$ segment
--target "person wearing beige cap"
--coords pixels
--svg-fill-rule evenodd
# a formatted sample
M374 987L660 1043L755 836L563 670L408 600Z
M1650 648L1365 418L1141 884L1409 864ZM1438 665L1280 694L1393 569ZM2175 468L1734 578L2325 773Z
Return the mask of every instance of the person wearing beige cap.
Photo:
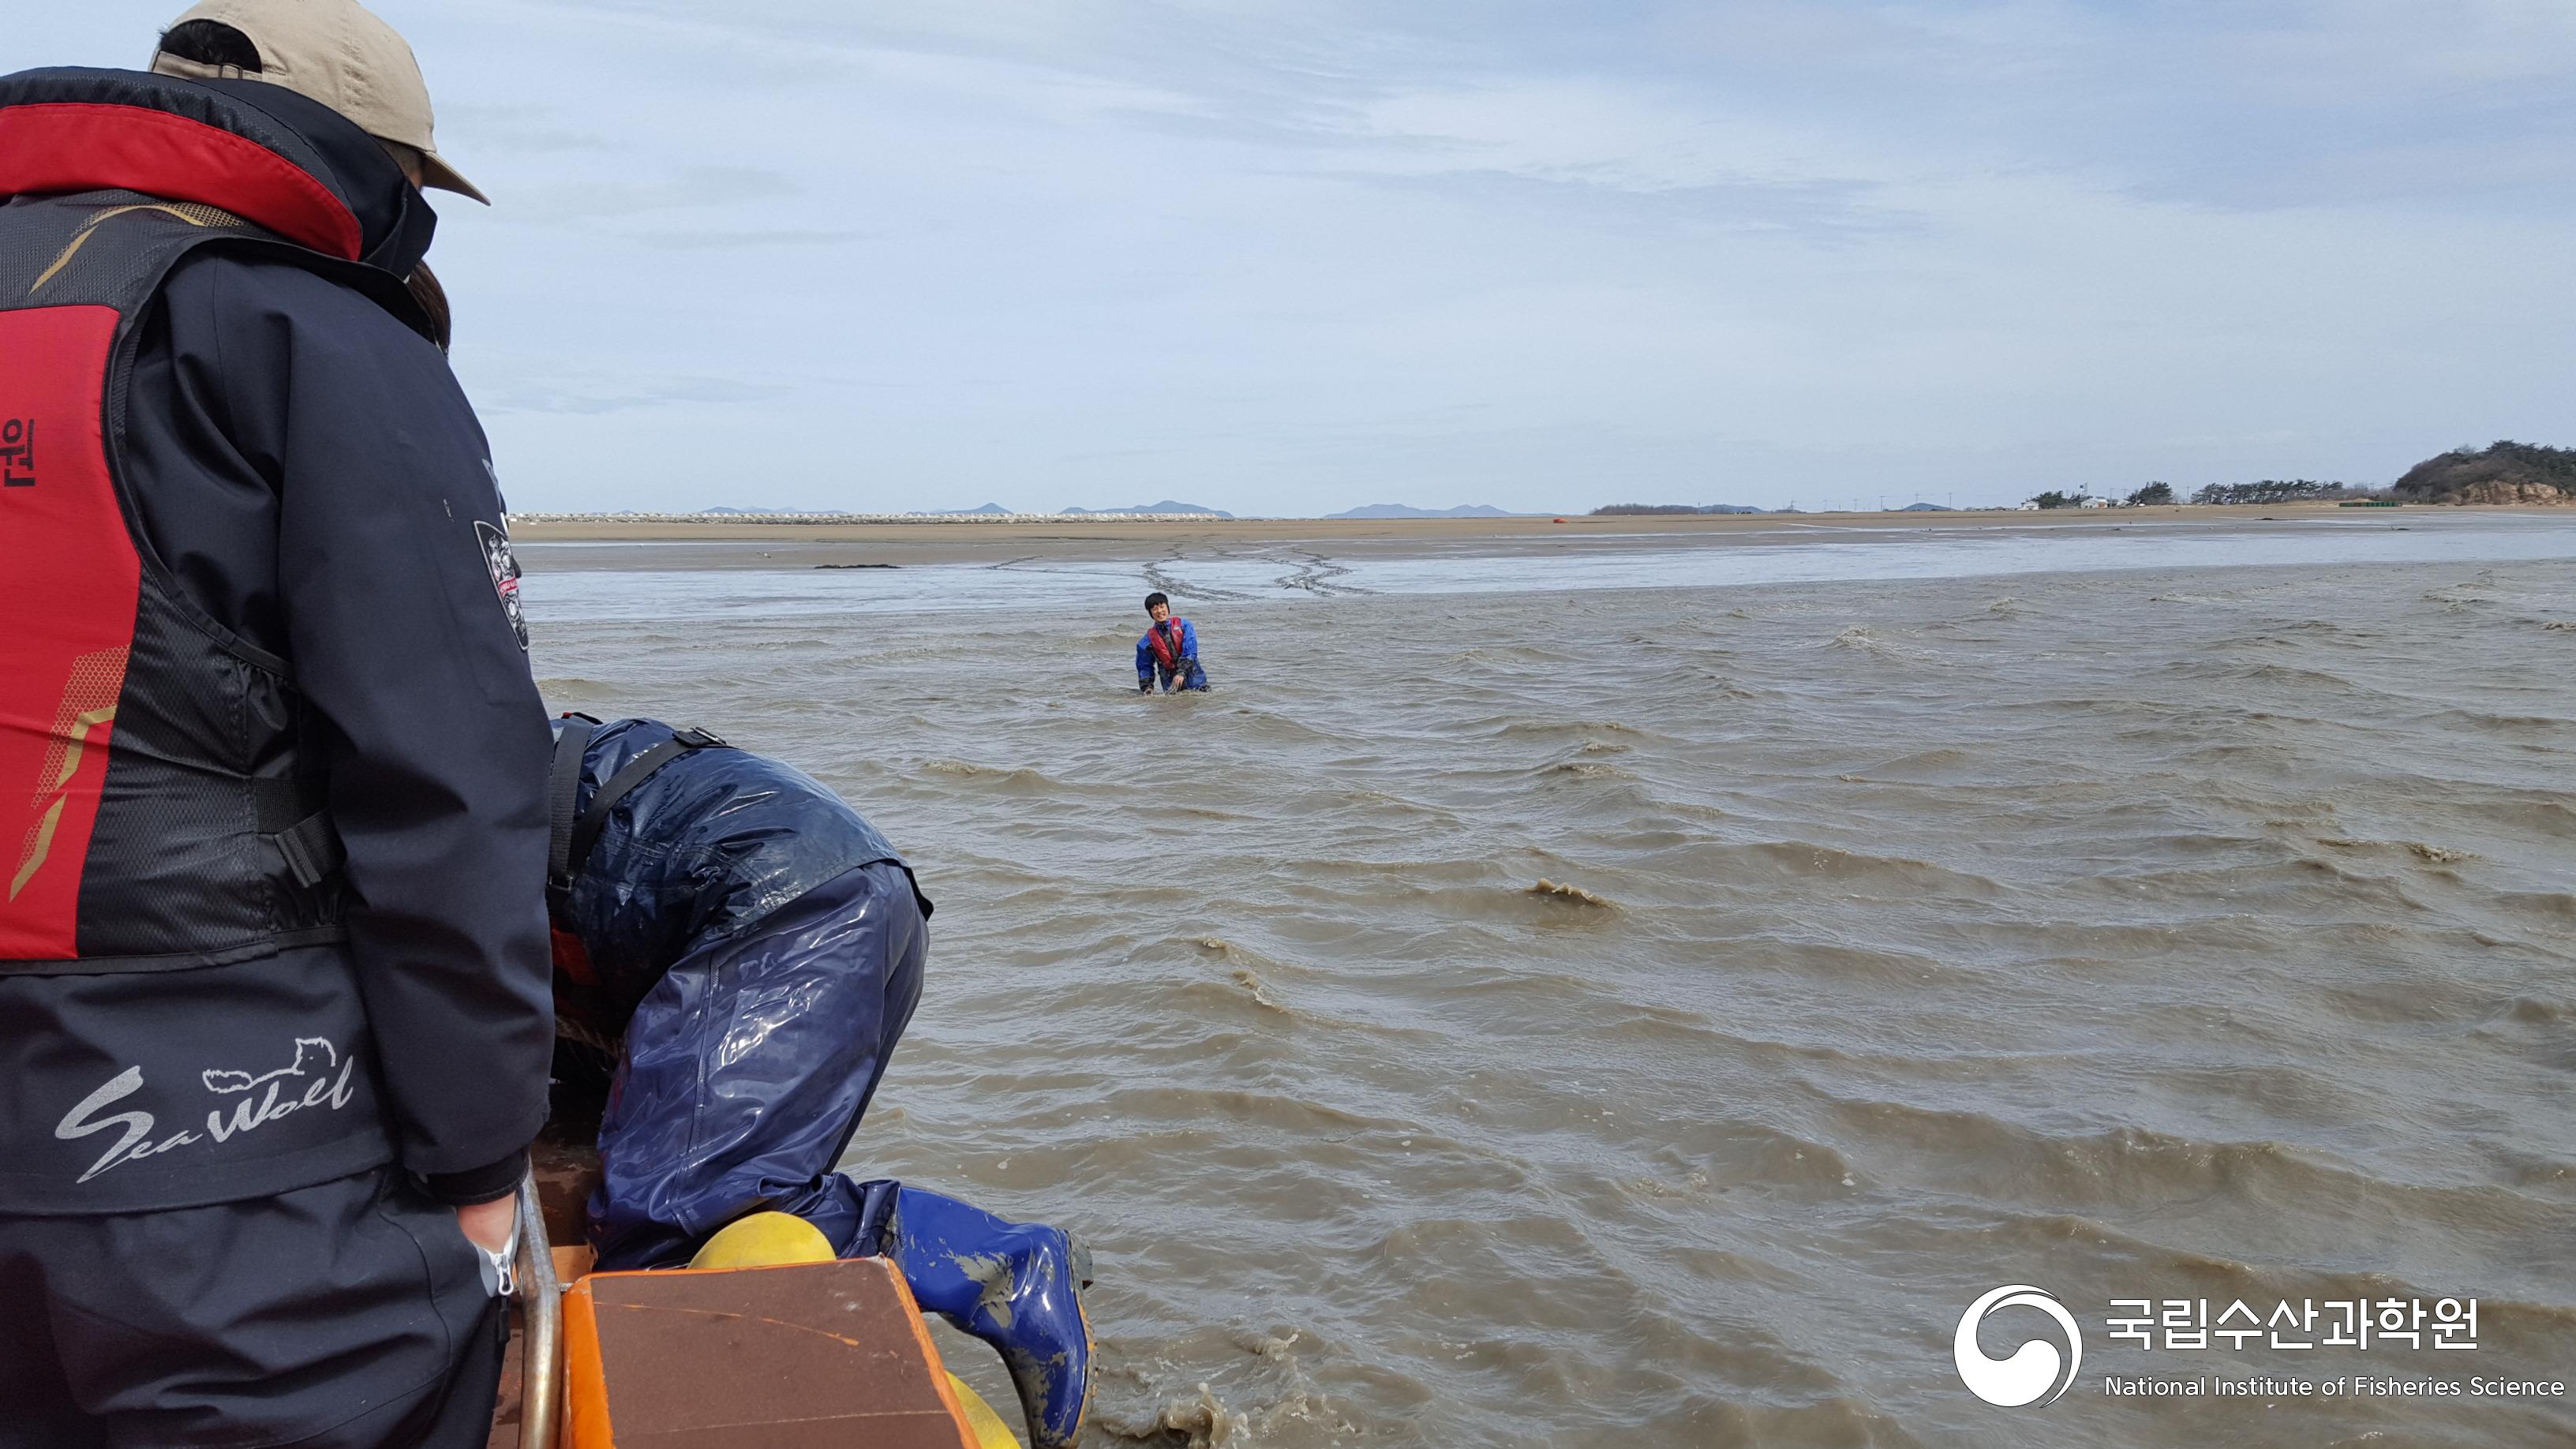
M328 106L389 146L416 185L456 192L489 205L489 198L438 154L433 138L433 111L425 82L410 47L390 25L352 0L205 0L178 17L151 60L156 73L200 79L245 78L279 84ZM199 59L171 52L167 35L179 35L185 50L193 27L220 59Z
M297 1445L297 1449L463 1449L485 1443L499 1374L511 1195L545 1111L553 1032L545 909L549 725L528 667L515 564L487 441L450 370L422 261L436 224L421 185L479 195L435 149L427 90L402 38L349 0L211 0L166 32L148 71L51 67L0 77L0 577L9 580L9 628L0 631L0 1449Z

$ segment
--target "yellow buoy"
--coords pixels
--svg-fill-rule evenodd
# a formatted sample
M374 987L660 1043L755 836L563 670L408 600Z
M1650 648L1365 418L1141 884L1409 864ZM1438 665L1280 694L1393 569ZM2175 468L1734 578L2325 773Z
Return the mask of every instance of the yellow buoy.
M1020 1442L1007 1425L971 1387L952 1373L947 1377L951 1388L962 1406L976 1449L1021 1449Z
M688 1264L694 1269L731 1269L833 1261L838 1257L824 1233L809 1221L782 1212L760 1212L738 1219L712 1236Z
M778 1212L759 1212L734 1221L710 1238L688 1264L693 1269L734 1269L835 1261L837 1256L825 1234L808 1220ZM974 1438L974 1449L1021 1449L1020 1441L994 1410L966 1383L951 1373L946 1376Z

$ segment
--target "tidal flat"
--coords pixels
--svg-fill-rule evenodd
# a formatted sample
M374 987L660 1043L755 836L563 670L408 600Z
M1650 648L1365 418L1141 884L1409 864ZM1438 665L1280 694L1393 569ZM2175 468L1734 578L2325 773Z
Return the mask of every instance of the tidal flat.
M2552 1380L2576 1351L2576 515L2406 509L2372 517L1907 521L1873 529L1614 530L1262 537L1202 529L894 544L765 536L578 542L522 534L536 666L551 706L701 724L825 779L904 848L938 906L924 1004L846 1164L1076 1227L1099 1254L1097 1444L1296 1446L1876 1445L2565 1444L2576 1428L2565 1397L2105 1396L2105 1377ZM1972 1397L1951 1364L1961 1311L2000 1284L2044 1287L2082 1329L2083 1369L2056 1403L2004 1410ZM2474 1349L2284 1330L2191 1348L2194 1317L2476 1299ZM1140 698L1130 663L1152 586L1198 623L1214 693ZM2049 1333L2028 1313L1988 1320L1989 1355ZM1008 1401L972 1344L948 1337L958 1369Z

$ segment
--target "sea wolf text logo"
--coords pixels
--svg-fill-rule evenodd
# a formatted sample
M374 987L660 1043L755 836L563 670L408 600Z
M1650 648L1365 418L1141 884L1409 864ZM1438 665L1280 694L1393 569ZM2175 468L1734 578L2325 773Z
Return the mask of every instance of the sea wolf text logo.
M2055 1401L2071 1385L2081 1358L2081 1337L2074 1317L2048 1292L2029 1285L2009 1285L1986 1292L1971 1304L1958 1323L1954 1339L1954 1361L1961 1380L1977 1397L1992 1405L2012 1407ZM2026 1341L2006 1359L1987 1358L1976 1339L1979 1326L1988 1313L2004 1307L2030 1307L2051 1316L2065 1332L2068 1350L2062 1356L2054 1344L2041 1340Z
M300 1111L340 1111L356 1096L352 1078L356 1058L342 1054L328 1038L295 1038L290 1063L264 1072L209 1068L198 1077L208 1094L232 1099L205 1113L203 1133L190 1126L160 1137L154 1112L134 1109L108 1114L105 1109L143 1090L145 1076L140 1066L129 1066L88 1095L59 1120L53 1135L68 1142L121 1128L119 1139L74 1181L84 1184L115 1167L200 1143L219 1145Z

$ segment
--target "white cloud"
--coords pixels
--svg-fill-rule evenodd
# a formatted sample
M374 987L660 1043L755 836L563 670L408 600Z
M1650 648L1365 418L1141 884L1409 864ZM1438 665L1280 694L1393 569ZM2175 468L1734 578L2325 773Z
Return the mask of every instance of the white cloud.
M2466 436L2576 442L2576 304L2557 279L2576 191L2576 8L2558 0L1930 0L1399 7L1345 0L958 0L936 7L844 7L807 0L382 1L419 50L441 108L441 147L502 204L443 203L438 263L459 305L459 359L522 506L699 506L717 458L777 504L896 506L928 494L1030 503L1173 495L1243 512L1313 512L1414 495L1552 509L1630 497L1770 502L1885 486L2004 499L2040 486L2285 475L2383 477ZM41 9L13 32L13 53L74 63L125 63L166 13L122 1Z

